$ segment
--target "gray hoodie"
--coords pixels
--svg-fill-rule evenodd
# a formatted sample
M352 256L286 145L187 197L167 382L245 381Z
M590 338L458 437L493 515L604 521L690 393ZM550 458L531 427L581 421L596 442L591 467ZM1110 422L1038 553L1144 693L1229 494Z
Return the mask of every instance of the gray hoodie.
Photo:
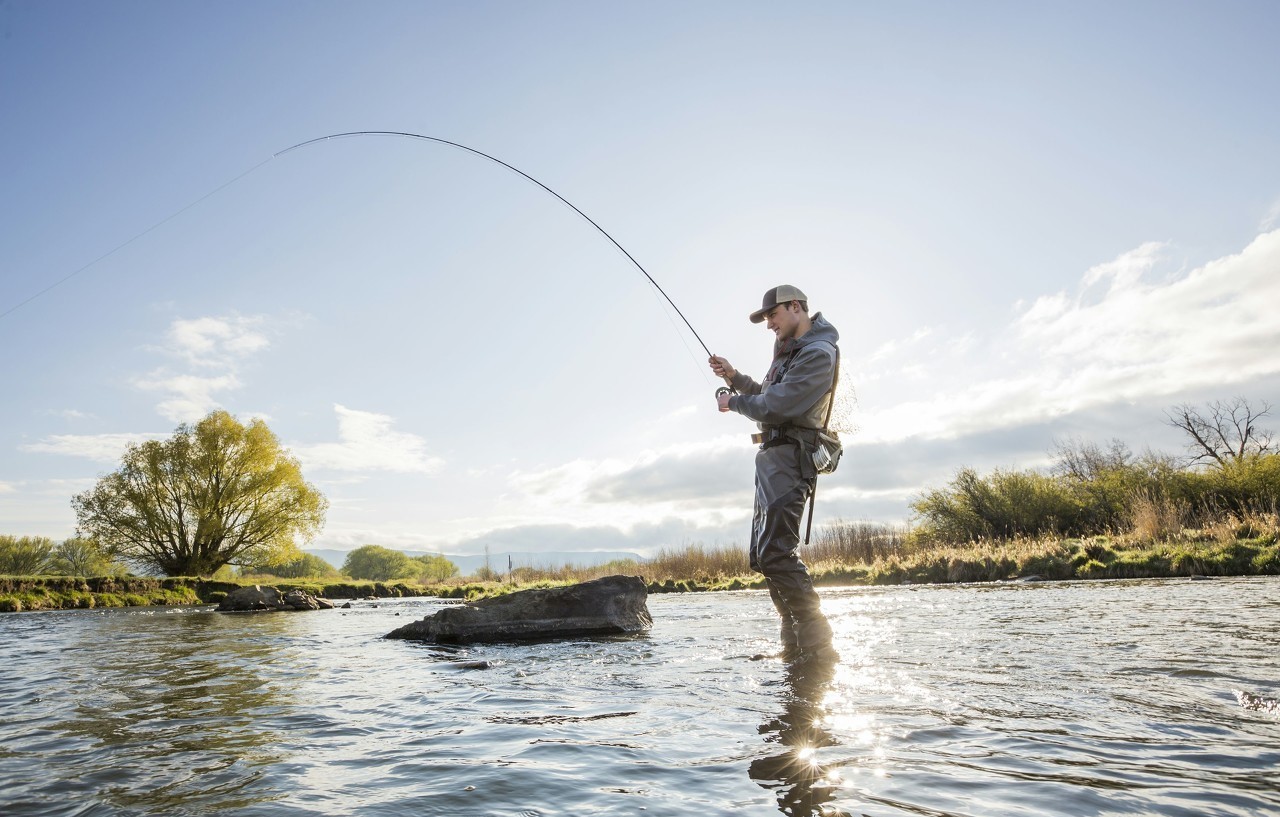
M763 383L758 383L749 376L739 371L731 381L738 393L729 400L729 408L765 426L790 426L814 429L822 428L827 417L828 397L833 385L837 362L838 331L819 313L814 313L810 330L799 338L775 343L775 357Z

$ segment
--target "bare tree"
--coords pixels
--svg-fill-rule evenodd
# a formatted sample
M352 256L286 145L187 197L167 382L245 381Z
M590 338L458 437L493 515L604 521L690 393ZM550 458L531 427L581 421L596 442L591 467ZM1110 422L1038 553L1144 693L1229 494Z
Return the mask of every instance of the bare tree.
M1097 479L1105 473L1126 468L1133 460L1132 453L1126 444L1119 439L1113 438L1105 449L1097 444L1074 437L1069 437L1065 440L1055 440L1055 460L1051 470L1054 474L1065 477L1075 482L1089 482Z
M1271 431L1260 429L1256 426L1257 421L1270 414L1272 406L1264 401L1256 410L1246 398L1236 397L1229 401L1214 401L1207 405L1207 414L1189 404L1178 405L1166 413L1170 425L1181 430L1189 436L1188 449L1193 463L1214 463L1221 466L1275 450Z

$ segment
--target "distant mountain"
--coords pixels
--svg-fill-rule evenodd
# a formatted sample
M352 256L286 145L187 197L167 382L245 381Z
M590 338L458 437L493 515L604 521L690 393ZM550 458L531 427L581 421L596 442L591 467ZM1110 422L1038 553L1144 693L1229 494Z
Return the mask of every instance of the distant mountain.
M549 551L545 552L494 552L487 557L490 567L499 572L505 573L509 567L539 567L558 568L566 564L582 567L590 567L616 560L630 559L639 562L647 561L644 557L632 552L604 551ZM442 554L458 567L461 575L469 575L485 564L486 558L484 554L447 554ZM346 559L348 551L328 549L305 549L306 553L317 556L340 570ZM439 555L432 552L404 550L408 556Z

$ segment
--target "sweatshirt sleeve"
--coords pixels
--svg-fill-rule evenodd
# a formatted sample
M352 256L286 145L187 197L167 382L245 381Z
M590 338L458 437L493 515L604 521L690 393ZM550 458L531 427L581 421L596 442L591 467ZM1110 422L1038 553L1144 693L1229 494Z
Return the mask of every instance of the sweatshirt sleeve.
M755 381L749 376L739 371L736 372L731 381L732 386L741 394L759 394L762 388L760 384Z
M783 380L770 386L767 391L760 392L758 384L754 393L741 393L729 399L730 409L760 423L778 425L802 421L829 390L833 379L835 360L835 351L827 343L814 343L803 348L797 355Z

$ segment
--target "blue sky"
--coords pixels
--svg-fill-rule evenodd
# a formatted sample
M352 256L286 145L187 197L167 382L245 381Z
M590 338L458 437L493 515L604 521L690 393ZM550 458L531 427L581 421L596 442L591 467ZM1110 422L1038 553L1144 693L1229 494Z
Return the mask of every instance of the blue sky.
M767 367L771 336L745 319L769 286L795 283L843 334L847 460L821 486L818 519L903 521L920 489L945 483L959 467L1042 467L1066 437L1177 451L1182 442L1161 420L1169 405L1238 396L1280 404L1280 104L1275 105L1277 3L622 3L30 2L0 2L0 219L0 383L0 532L61 538L74 532L70 497L113 468L125 442L163 436L215 408L265 419L331 501L328 525L313 547L345 549L369 542L416 550L629 550L745 540L751 504L751 424L716 411L701 349L635 268L577 215L510 171L448 147L384 136L329 141L271 158L296 142L352 130L406 130L458 141L502 158L550 185L601 224L654 275L713 349L757 377Z

